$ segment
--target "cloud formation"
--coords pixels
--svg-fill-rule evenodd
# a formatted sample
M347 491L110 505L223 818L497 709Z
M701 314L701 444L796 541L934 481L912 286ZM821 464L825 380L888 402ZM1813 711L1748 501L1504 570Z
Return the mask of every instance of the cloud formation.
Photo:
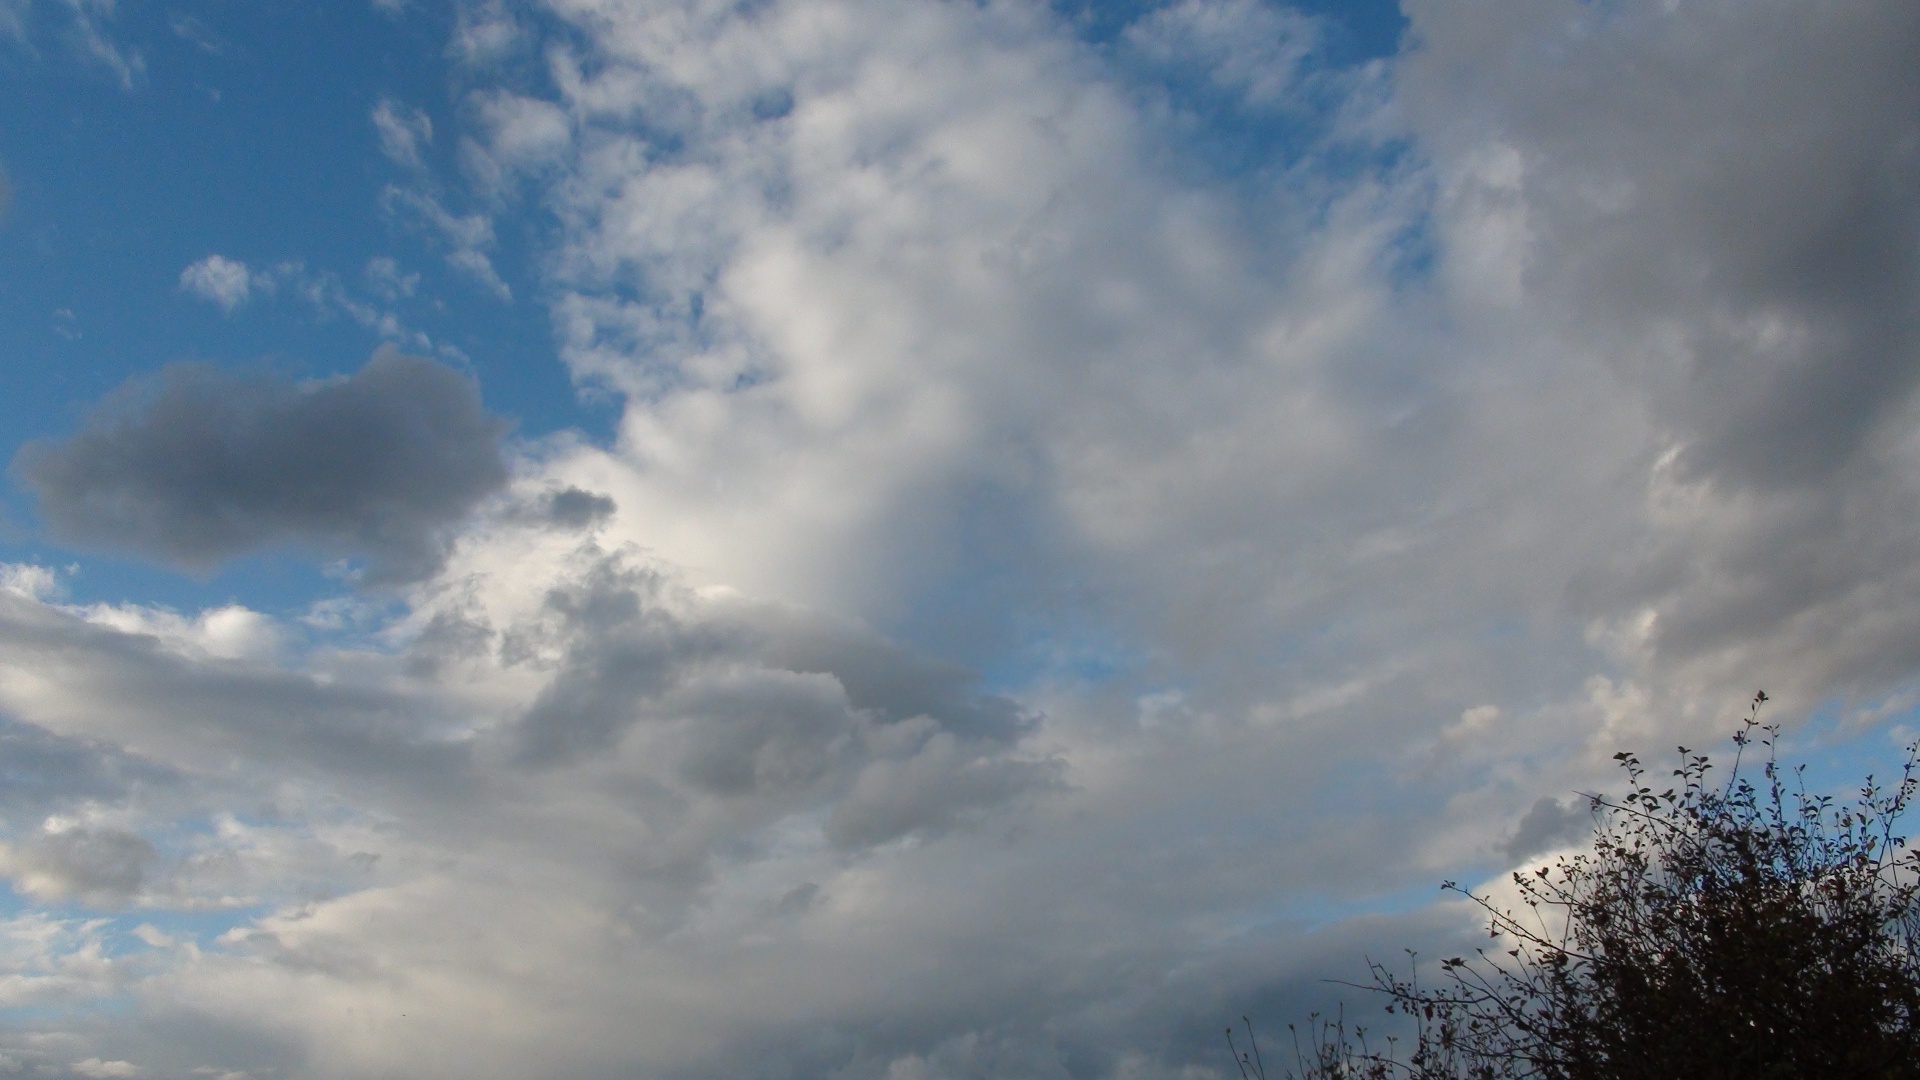
M115 830L91 830L80 826L48 831L23 847L0 846L0 874L10 878L16 892L44 901L61 901L76 897L94 905L117 906L126 902L141 886L154 855L153 846L138 835Z
M245 303L256 288L270 291L274 283L271 276L257 274L244 263L214 253L182 270L180 278L180 287L220 306L229 314Z
M422 168L421 149L433 142L433 128L431 120L423 111L402 106L391 99L382 97L373 111L372 118L382 152L393 162L415 169Z
M1222 1016L1302 1017L1372 954L1456 942L1472 922L1417 898L1442 877L1470 881L1579 838L1584 816L1571 791L1606 784L1612 751L1707 743L1760 684L1791 725L1820 705L1874 741L1920 685L1920 443L1916 431L1916 9L1894 1L1816 8L1781 0L1409 2L1410 36L1392 60L1329 71L1322 23L1276 3L1180 0L1095 43L1048 4L793 0L732 6L573 1L463 10L452 47L471 82L462 163L487 215L457 216L426 186L385 196L491 275L495 224L519 191L551 218L540 283L572 372L624 395L617 439L525 447L510 471L471 383L431 363L384 354L353 379L299 387L182 368L15 466L67 534L191 563L269 543L364 554L406 578L389 611L338 597L288 625L234 604L200 613L63 603L50 570L0 574L0 765L42 779L7 793L6 873L41 911L12 929L21 1001L82 1004L119 993L137 1022L54 1017L2 1049L48 1069L144 1068L155 1075L953 1078L1218 1076ZM59 903L138 904L156 919L134 945L50 912ZM165 922L176 912L227 913L218 932ZM411 290L396 264L367 267L374 288ZM543 57L544 97L515 62ZM322 468L309 447L354 448Z
M14 472L38 497L44 520L63 539L140 554L199 571L239 554L270 546L297 546L330 555L362 555L372 560L376 579L416 576L433 568L447 529L507 479L499 445L507 425L486 413L471 380L436 362L382 349L354 376L302 385L264 375L232 375L199 365L173 365L155 382L131 386L96 412L87 430L65 441L32 443L15 458Z

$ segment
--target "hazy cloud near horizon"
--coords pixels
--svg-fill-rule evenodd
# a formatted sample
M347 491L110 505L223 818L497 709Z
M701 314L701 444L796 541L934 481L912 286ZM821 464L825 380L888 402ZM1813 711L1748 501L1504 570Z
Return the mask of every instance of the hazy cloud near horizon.
M367 149L506 258L529 206L546 215L536 273L570 371L622 395L616 436L507 443L471 380L439 364L383 351L357 375L313 385L179 367L127 392L70 438L24 449L14 468L61 536L194 569L264 546L367 559L394 607L348 592L294 613L68 602L56 571L16 566L0 576L0 770L35 779L3 792L14 1006L35 1008L0 1051L48 1076L119 1061L153 1076L687 1078L1220 1080L1219 1026L1244 1013L1280 1024L1334 1004L1324 979L1474 932L1469 912L1428 901L1439 879L1484 880L1579 837L1614 750L1712 745L1760 685L1791 727L1821 709L1867 758L1912 726L1920 662L1920 208L1920 10L1904 0L1815 7L1783 0L1406 2L1409 32L1393 58L1337 67L1324 21L1259 0L1160 3L1102 42L1043 3L783 0L752 4L555 0L460 7L456 122L379 97ZM434 176L428 142L459 148L463 178Z

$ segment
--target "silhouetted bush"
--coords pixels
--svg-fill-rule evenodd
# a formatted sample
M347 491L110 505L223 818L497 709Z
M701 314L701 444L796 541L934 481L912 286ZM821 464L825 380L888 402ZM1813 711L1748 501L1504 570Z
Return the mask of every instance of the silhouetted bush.
M1738 735L1732 776L1723 784L1709 783L1710 759L1682 748L1672 787L1656 790L1637 756L1616 755L1629 781L1624 796L1589 796L1596 826L1590 850L1513 877L1522 905L1515 911L1448 881L1444 886L1484 908L1493 947L1443 961L1437 987L1372 962L1373 986L1412 1027L1403 1038L1370 1046L1366 1032L1316 1018L1296 1038L1288 1074L1307 1080L1685 1080L1801 1078L1900 1078L1920 1076L1920 859L1894 831L1916 790L1915 746L1896 785L1885 787L1868 778L1854 802L1807 793L1802 767L1784 776L1774 756L1778 728L1758 721L1761 693ZM1759 784L1743 775L1741 758L1757 746L1766 752ZM1265 1080L1264 1062L1234 1045L1245 1076Z

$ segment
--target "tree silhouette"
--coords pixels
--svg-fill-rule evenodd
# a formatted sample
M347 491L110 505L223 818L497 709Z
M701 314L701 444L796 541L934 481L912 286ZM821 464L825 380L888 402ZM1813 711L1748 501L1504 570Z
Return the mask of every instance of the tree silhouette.
M1760 693L1735 739L1735 764L1725 784L1710 783L1711 762L1683 747L1671 787L1656 790L1638 756L1616 754L1628 780L1625 795L1588 797L1596 823L1591 849L1513 877L1521 904L1513 910L1451 882L1442 885L1481 906L1494 944L1471 956L1445 959L1437 987L1370 961L1374 986L1412 1026L1411 1037L1370 1046L1364 1028L1350 1033L1343 1019L1310 1021L1287 1074L1307 1080L1633 1080L1920 1077L1920 858L1894 830L1916 792L1916 746L1892 787L1868 777L1855 801L1844 803L1806 791L1803 766L1787 773L1776 764L1777 726L1759 722ZM1245 1080L1265 1080L1264 1065L1234 1046ZM1765 752L1759 784L1743 775L1742 758L1757 748Z

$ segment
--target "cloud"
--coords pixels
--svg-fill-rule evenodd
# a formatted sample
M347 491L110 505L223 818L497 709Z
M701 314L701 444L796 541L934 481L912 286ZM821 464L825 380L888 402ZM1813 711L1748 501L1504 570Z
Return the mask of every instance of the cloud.
M1249 106L1271 106L1282 103L1317 44L1321 27L1298 11L1259 0L1183 0L1156 9L1126 27L1125 40L1152 61L1176 67L1189 66L1204 71L1217 86L1241 96Z
M180 626L17 598L0 605L1 708L62 739L135 743L150 759L191 770L206 807L237 798L226 777L262 792L273 808L253 813L303 822L338 852L325 885L256 916L237 912L235 929L200 951L137 934L164 975L130 986L159 1032L149 1044L85 1045L102 1058L145 1061L173 1046L234 1068L245 1047L289 1040L318 1056L323 1073L414 1056L413 1037L438 1040L469 1008L504 1009L527 1020L481 1054L455 1053L460 1069L522 1071L540 1059L563 1071L600 1070L665 1033L653 1020L622 1036L622 1016L669 985L697 977L703 1001L752 969L787 978L730 942L776 909L790 928L774 953L815 952L885 907L918 922L938 890L886 899L941 844L976 850L970 829L1002 830L1036 802L1060 795L1059 766L1013 738L982 734L948 668L922 660L931 687L899 674L889 700L953 703L898 720L903 705L864 707L831 670L867 671L899 648L830 618L696 594L637 561L540 526L500 521L487 543L458 550L444 580L474 583L468 591L425 590L413 618L458 617L473 629L453 647L422 632L400 654L312 652L299 671L274 670L285 658L213 662L171 643ZM286 845L243 844L246 826L228 820L197 871L140 859L142 906L164 910L234 893L219 867L240 861L259 885L284 881L302 865ZM400 971L411 985L388 1003L415 1020L372 1049L336 1037L337 1009L292 1008L264 1025L257 1005L320 996L374 1008L367 996ZM8 869L19 882L32 872L92 866L96 891L135 887L105 859L26 859L34 836L10 848ZM780 658L779 640L813 626L820 643L805 671ZM553 1011L547 995L558 979L587 989L606 1007ZM519 991L482 973L508 955L531 981ZM868 977L853 974L827 991L842 1000L869 999ZM428 680L405 674L411 656L432 649L440 663ZM686 1063L687 1046L670 1039L644 1060ZM550 743L558 725L568 732L563 752L527 757L522 748ZM549 1040L554 1024L579 1036L556 1060ZM806 884L810 904L784 903ZM206 765L247 761L236 773ZM595 925L616 930L612 950Z
M419 273L403 273L396 259L385 256L378 256L369 260L363 274L369 288L380 298L390 303L412 296L417 289L420 281Z
M382 97L373 111L372 118L382 152L395 163L415 169L423 168L421 149L433 142L433 124L425 112L400 105L390 98Z
M77 899L96 906L122 906L139 890L155 853L152 845L139 835L116 830L91 830L81 826L47 831L23 847L0 846L0 874L10 878L16 891L44 902Z
M511 302L512 291L498 275L487 253L495 244L495 236L491 218L483 214L457 215L449 211L431 194L390 185L382 191L381 201L388 213L404 213L439 236L451 248L446 258L450 265L474 278L498 298Z
M565 112L550 102L505 92L487 92L474 95L472 102L483 137L463 142L463 160L469 173L483 189L503 194L521 174L536 174L559 163L571 145L571 124Z
M274 288L273 278L251 270L245 263L216 254L212 254L182 270L180 277L180 287L222 307L229 314L246 302L253 290L270 291Z
M1593 815L1575 799L1565 804L1553 797L1542 797L1522 817L1513 835L1505 844L1503 850L1509 861L1517 862L1556 848L1582 842L1592 833Z
M264 376L235 376L197 365L174 365L155 382L130 386L96 413L86 431L66 441L31 443L15 458L14 474L39 497L42 515L57 535L74 542L126 550L198 571L257 548L285 545L370 557L376 578L407 577L432 567L444 531L506 480L499 445L506 424L486 414L470 381L440 364L384 349L352 377L300 385Z
M468 66L479 67L498 60L508 55L527 40L516 19L501 0L482 0L482 2L464 5L459 10L452 39L448 46L449 54Z
M63 0L71 16L70 30L77 52L112 73L125 91L130 91L145 82L146 74L145 58L140 51L117 42L106 32L105 24L115 16L116 0Z
M109 1078L131 1078L146 1075L146 1070L127 1061L115 1060L104 1061L97 1056L72 1063L70 1067L74 1074L96 1080L109 1080Z
M1470 948L1471 911L1406 905L1420 887L1488 875L1580 836L1578 792L1610 783L1610 753L1713 738L1760 684L1791 727L1820 704L1862 730L1906 708L1920 663L1920 453L1912 379L1912 6L1721 2L1408 4L1413 33L1397 58L1302 86L1314 26L1279 6L1165 4L1099 43L1045 5L783 0L743 8L584 2L556 5L468 47L504 8L463 13L452 48L475 83L462 137L491 155L505 115L531 117L513 181L548 218L536 268L568 365L625 395L616 440L524 446L510 471L467 383L429 366L484 483L381 463L408 510L396 556L359 495L274 501L309 412L368 377L302 388L181 374L42 457L165 462L169 394L200 435L249 430L233 498L117 465L103 491L160 492L101 530L156 550L236 520L233 545L284 542L419 565L419 577L379 599L329 598L284 626L259 612L65 604L47 572L11 571L0 594L0 755L47 778L8 806L10 859L41 859L47 819L152 843L135 902L206 919L139 943L39 920L18 927L22 1001L125 1001L124 1012L35 1030L76 1059L332 1076L1192 1076L1217 1067L1221 1016L1304 1017L1385 948ZM1312 118L1223 162L1168 84L1218 73L1241 107ZM492 270L496 219L395 187L386 202ZM548 93L490 62L511 50L547 59ZM407 279L369 266L370 289Z

